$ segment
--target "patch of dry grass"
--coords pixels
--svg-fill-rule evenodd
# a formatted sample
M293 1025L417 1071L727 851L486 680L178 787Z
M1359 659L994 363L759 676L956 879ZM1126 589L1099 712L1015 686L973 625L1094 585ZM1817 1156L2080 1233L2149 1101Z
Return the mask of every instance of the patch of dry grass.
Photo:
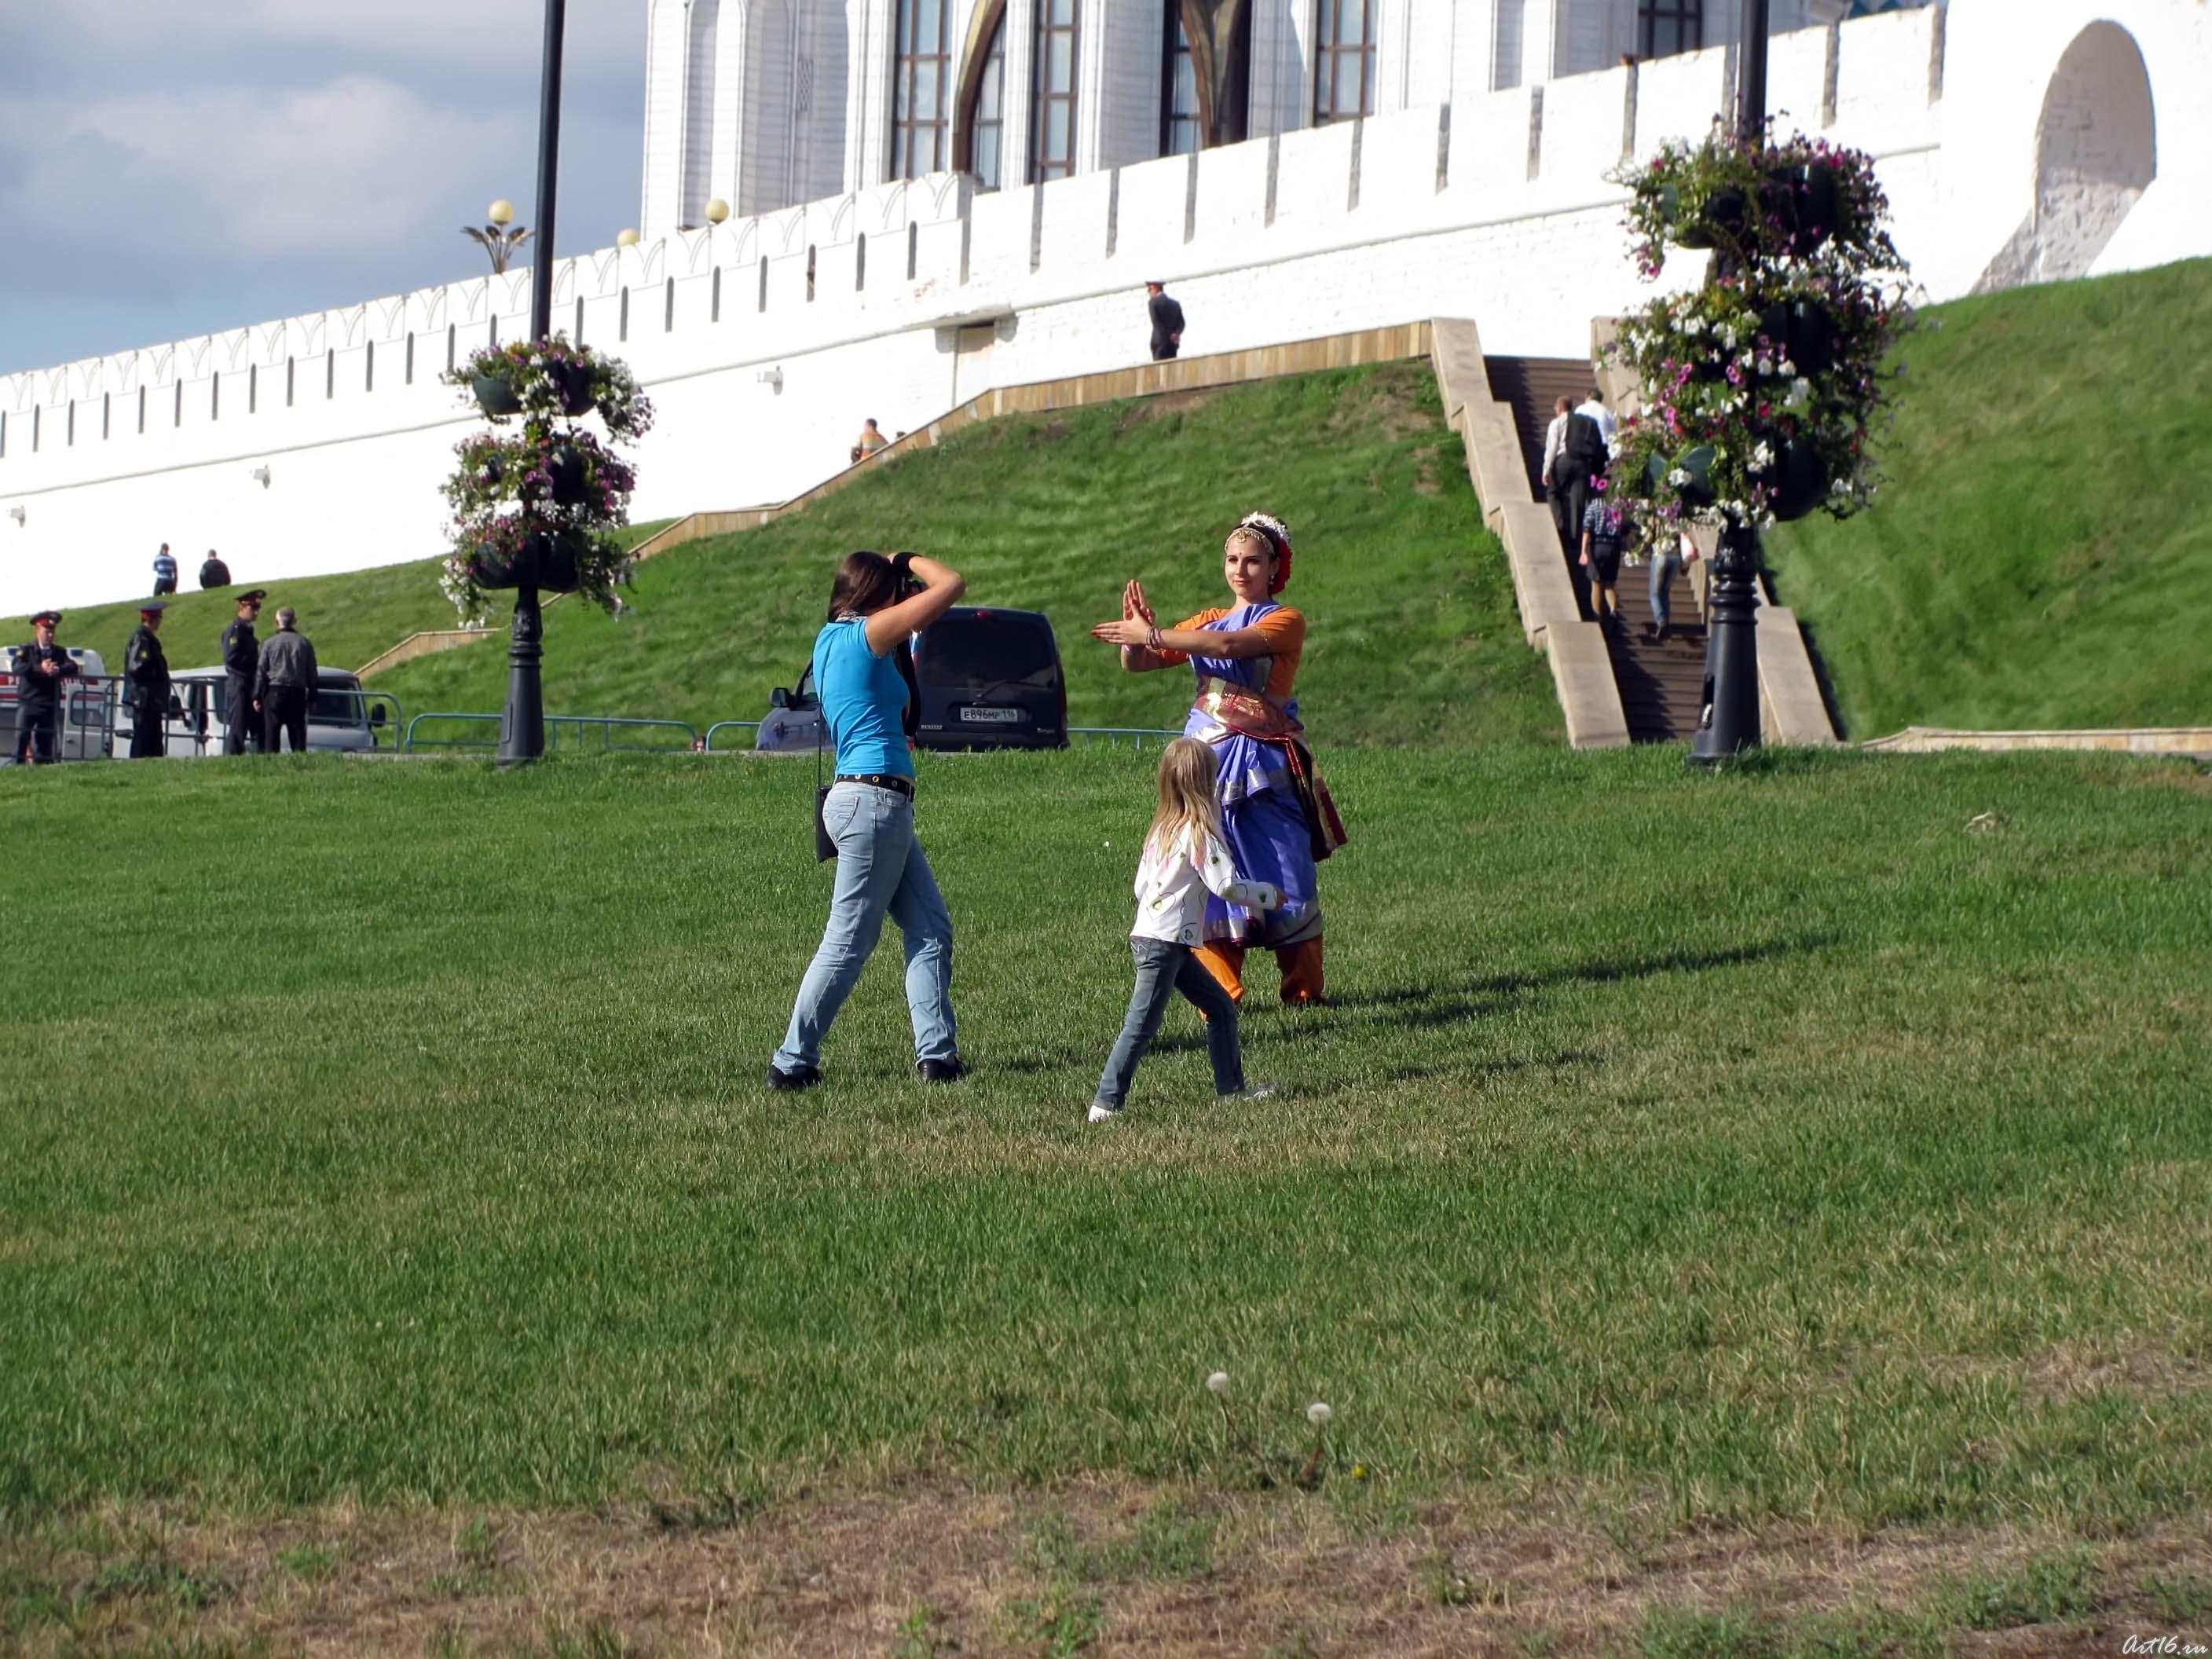
M273 1519L246 1520L149 1506L106 1508L0 1535L1 1635L33 1656L186 1641L301 1653L567 1651L817 1656L1091 1651L1210 1659L1262 1652L1431 1656L1516 1650L1674 1650L1731 1632L1762 1651L1788 1651L1797 1637L1870 1652L1976 1640L2003 1651L2112 1644L2122 1632L2167 1632L2212 1564L2212 1529L2168 1528L2085 1551L2061 1538L2029 1533L1774 1528L1759 1534L1669 1525L1663 1504L1554 1492L1512 1501L1488 1493L1399 1509L1388 1491L1370 1490L1340 1502L1090 1480L1021 1493L922 1486L798 1498L714 1525L672 1525L676 1504L630 1501L595 1512L374 1511L343 1504ZM2063 1579L2072 1599L2038 1601L2036 1586Z

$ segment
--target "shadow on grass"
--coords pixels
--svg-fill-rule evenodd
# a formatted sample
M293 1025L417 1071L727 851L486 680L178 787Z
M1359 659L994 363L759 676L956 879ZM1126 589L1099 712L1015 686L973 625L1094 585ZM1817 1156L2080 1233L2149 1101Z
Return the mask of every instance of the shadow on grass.
M1498 1010L1516 997L1565 985L1599 984L1639 980L1672 973L1693 973L1748 965L1819 950L1834 942L1833 935L1820 934L1717 951L1679 951L1626 961L1600 959L1530 972L1492 975L1449 983L1363 991L1331 998L1331 1006L1342 1011L1372 1010L1376 1014L1365 1024L1395 1024L1419 1029L1454 1024Z
M1395 1026L1407 1030L1436 1030L1501 1012L1519 997L1559 987L1631 981L1672 973L1693 973L1748 965L1818 950L1835 942L1832 935L1817 934L1717 951L1680 951L1625 961L1598 959L1532 972L1492 975L1423 986L1383 988L1331 995L1323 1009L1287 1011L1292 1019L1325 1024L1336 1016L1351 1015L1361 1027ZM1462 1075L1503 1073L1535 1065L1592 1064L1604 1057L1597 1052L1573 1050L1541 1060L1451 1065L1446 1068ZM1206 1051L1203 1031L1162 1031L1148 1051L1158 1054ZM1273 1000L1257 1004L1248 999L1244 1011L1248 1033L1255 1006L1273 1009ZM1396 1080L1409 1080L1431 1073L1419 1068L1392 1073Z

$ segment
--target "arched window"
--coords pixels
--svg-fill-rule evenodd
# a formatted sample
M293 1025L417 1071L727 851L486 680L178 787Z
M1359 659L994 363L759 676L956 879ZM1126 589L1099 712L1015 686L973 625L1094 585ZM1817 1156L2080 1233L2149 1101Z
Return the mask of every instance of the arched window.
M948 32L949 0L898 0L894 48L896 52L891 171L892 179L913 179L951 166L950 112L952 97L952 46Z
M1374 112L1376 45L1375 0L1318 0L1316 57L1315 125L1370 115Z
M1036 0L1030 181L1041 182L1070 176L1074 173L1077 117L1076 66L1079 0Z
M1649 59L1700 50L1703 46L1703 0L1638 0L1638 57Z
M1169 0L1165 7L1166 18L1161 114L1160 155L1188 155L1204 147L1197 70L1180 0Z
M999 190L1003 181L1002 145L1004 127L1006 22L1002 9L981 55L981 66L968 119L969 169L977 179L981 190Z

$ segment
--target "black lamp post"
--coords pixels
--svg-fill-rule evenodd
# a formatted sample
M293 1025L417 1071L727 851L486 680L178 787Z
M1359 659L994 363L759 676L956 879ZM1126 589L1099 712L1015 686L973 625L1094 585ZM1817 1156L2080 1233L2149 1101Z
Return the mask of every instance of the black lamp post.
M1702 719L1691 748L1692 760L1710 764L1759 744L1761 738L1756 636L1759 549L1757 528L1753 525L1729 523L1723 528L1712 568L1710 638ZM1742 26L1739 57L1736 121L1747 143L1763 143L1766 118L1769 0L1742 0Z
M532 275L532 339L543 343L551 332L559 132L565 0L546 0L538 183L538 247ZM544 745L542 685L542 613L536 586L518 587L511 630L508 688L501 726L498 758L502 764L527 762L543 756Z

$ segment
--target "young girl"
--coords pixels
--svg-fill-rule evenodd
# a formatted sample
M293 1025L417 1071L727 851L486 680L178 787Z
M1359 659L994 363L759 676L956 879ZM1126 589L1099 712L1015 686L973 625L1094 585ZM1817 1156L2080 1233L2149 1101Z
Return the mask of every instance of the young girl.
M1157 1034L1172 994L1178 991L1205 1015L1216 1090L1222 1096L1260 1099L1276 1092L1271 1085L1247 1086L1243 1075L1236 1002L1193 954L1202 942L1206 893L1255 910L1273 910L1282 904L1281 891L1268 883L1240 881L1224 845L1217 790L1218 762L1210 746L1186 737L1168 744L1159 770L1159 808L1149 830L1134 887L1139 909L1130 940L1136 980L1123 1030L1112 1050L1087 1116L1094 1123L1119 1115L1138 1064Z

